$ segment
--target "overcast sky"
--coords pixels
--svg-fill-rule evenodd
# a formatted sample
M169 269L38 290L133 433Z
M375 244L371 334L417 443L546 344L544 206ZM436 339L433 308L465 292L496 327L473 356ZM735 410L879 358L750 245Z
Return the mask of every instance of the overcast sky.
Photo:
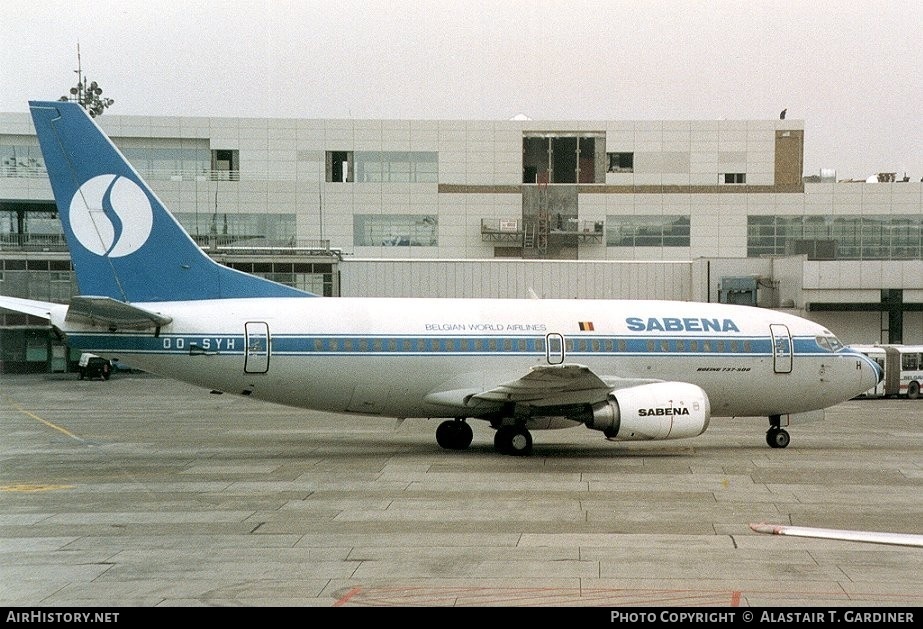
M521 113L537 120L654 120L777 119L782 108L805 124L805 175L834 167L839 178L864 178L876 172L906 172L916 182L923 174L923 0L861 2L836 0L664 1L431 0L248 0L52 0L13 2L0 1L0 111L26 111L28 99L57 99L76 83L76 48L79 40L84 73L116 101L108 113L132 115L505 120Z

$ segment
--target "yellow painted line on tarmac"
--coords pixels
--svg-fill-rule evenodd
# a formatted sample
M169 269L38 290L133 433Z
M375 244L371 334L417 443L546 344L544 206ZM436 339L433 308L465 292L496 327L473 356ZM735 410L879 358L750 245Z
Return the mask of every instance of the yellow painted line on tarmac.
M61 490L76 488L75 485L47 484L15 484L13 485L4 485L0 486L0 492L15 492L26 493Z
M86 443L83 439L68 430L49 421L25 409L13 400L3 395L3 399L7 401L12 406L21 413L43 424L68 436L82 443Z

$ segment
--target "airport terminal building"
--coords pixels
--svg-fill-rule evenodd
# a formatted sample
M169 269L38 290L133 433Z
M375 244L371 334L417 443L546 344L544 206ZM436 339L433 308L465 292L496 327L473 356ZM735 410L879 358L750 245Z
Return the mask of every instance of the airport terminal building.
M827 325L847 343L923 343L923 183L882 172L874 182L837 181L834 175L803 177L804 123L798 120L644 121L456 121L155 117L106 114L97 120L199 245L224 264L327 296L642 298L743 303L788 310ZM0 113L0 294L66 302L77 287L29 113ZM0 310L0 371L64 371L76 360L43 322Z

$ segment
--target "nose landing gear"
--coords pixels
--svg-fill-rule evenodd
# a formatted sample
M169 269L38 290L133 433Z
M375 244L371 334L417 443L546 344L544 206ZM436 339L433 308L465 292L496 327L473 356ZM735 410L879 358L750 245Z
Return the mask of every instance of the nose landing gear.
M784 448L788 446L790 442L790 435L785 429L781 428L781 417L778 415L769 416L770 426L766 434L766 440L768 445L773 448Z

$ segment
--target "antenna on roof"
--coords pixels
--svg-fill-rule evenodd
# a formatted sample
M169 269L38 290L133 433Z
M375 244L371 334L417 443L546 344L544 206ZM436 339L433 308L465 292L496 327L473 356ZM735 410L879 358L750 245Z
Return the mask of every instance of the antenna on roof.
M58 101L69 101L78 103L87 110L91 117L96 117L105 112L103 111L114 103L113 99L100 97L103 91L96 81L88 82L82 72L81 60L79 43L78 41L77 46L78 68L74 71L78 76L78 84L74 87L70 88L69 94L60 97Z

